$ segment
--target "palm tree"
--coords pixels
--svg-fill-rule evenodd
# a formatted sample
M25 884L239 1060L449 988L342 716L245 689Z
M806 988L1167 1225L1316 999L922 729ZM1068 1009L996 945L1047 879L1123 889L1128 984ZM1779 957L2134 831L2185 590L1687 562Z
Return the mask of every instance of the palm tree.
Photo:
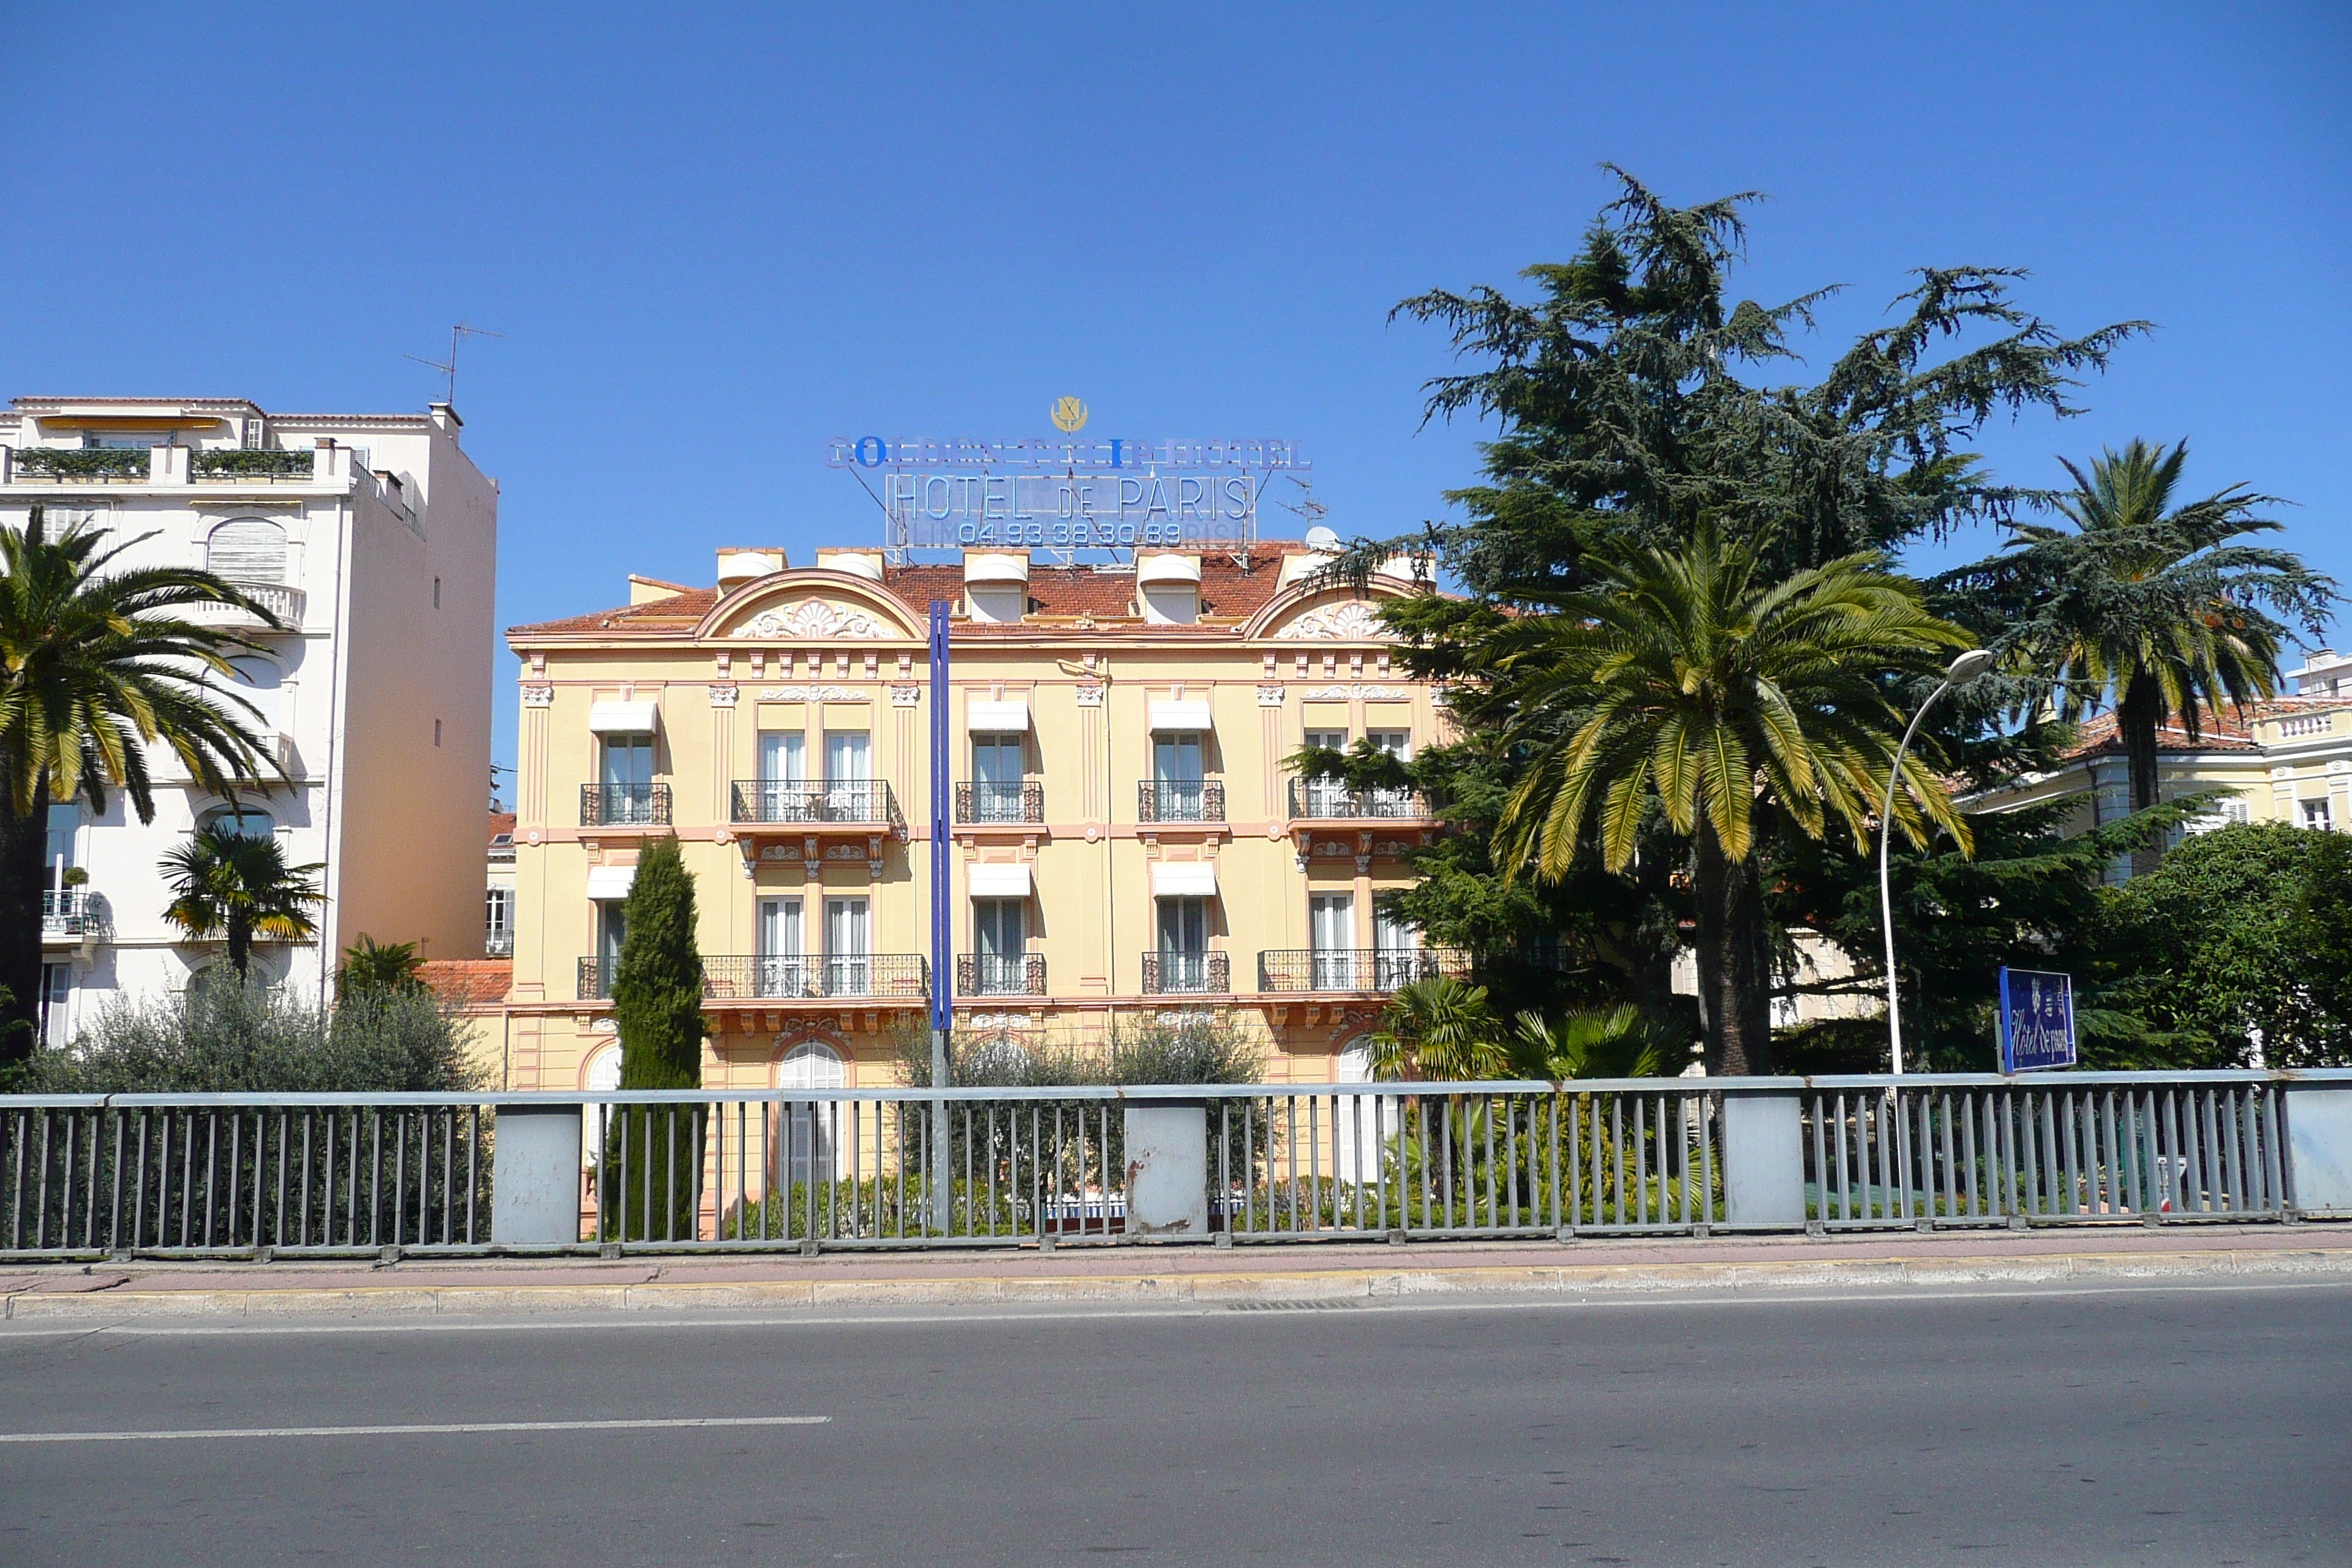
M1769 533L1728 543L1712 522L1702 522L1684 546L1651 549L1616 539L1596 543L1582 563L1599 586L1502 629L1481 657L1520 699L1502 740L1531 747L1530 767L1507 805L1496 836L1497 862L1554 879L1566 875L1594 821L1603 866L1620 873L1632 863L1645 816L1657 807L1674 834L1691 842L1699 975L1710 1074L1769 1070L1769 949L1758 841L1780 822L1820 839L1834 816L1865 843L1905 721L1890 699L1897 678L1935 672L1942 651L1969 643L1966 632L1927 613L1916 584L1889 574L1878 553L1854 554L1773 582L1759 569ZM1931 770L1916 755L1906 757L1896 820L1915 841L1925 841L1922 814L1967 847L1968 831Z
M1512 1045L1518 1076L1560 1082L1576 1079L1654 1077L1665 1074L1672 1056L1686 1054L1687 1037L1679 1040L1630 1003L1613 1007L1570 1012L1555 1022L1529 1010L1517 1014Z
M222 822L205 826L162 859L173 895L164 917L197 940L226 936L228 963L241 984L247 978L252 943L257 935L299 942L317 933L310 910L324 900L315 879L323 863L290 867L276 837L247 834Z
M100 533L77 526L54 542L46 539L42 510L36 507L25 530L0 529L0 989L9 999L0 1016L0 1064L30 1054L41 986L40 910L48 805L80 800L102 813L110 789L122 789L142 823L153 820L148 745L169 748L201 788L228 795L236 780L278 771L258 736L235 710L259 717L254 706L212 682L230 673L229 658L260 646L233 632L182 617L188 605L232 605L273 627L276 620L233 586L208 572L173 567L110 569L137 538L105 549Z
M2240 485L2175 508L2173 499L2187 456L2186 441L2168 451L2137 439L2091 462L2089 474L2064 461L2075 488L2054 503L2072 527L2014 523L2008 553L1954 575L2008 590L2021 607L1997 646L2016 650L2060 688L2059 715L2070 721L2111 705L2125 751L2134 810L2153 806L2158 796L2158 737L2174 721L2194 740L2206 713L2276 694L2283 625L2261 606L2276 609L2315 636L2335 596L2333 581L2310 571L2291 552L2230 542L2282 525L2252 513L2275 500Z
M1503 1038L1504 1029L1490 1007L1487 990L1450 976L1410 983L1394 992L1367 1045L1369 1065L1375 1079L1402 1079L1409 1073L1425 1080L1459 1081L1506 1077L1510 1068L1510 1052Z
M424 962L417 942L380 943L368 933L361 932L352 945L346 948L335 978L339 999L366 994L403 993L424 988L421 972Z

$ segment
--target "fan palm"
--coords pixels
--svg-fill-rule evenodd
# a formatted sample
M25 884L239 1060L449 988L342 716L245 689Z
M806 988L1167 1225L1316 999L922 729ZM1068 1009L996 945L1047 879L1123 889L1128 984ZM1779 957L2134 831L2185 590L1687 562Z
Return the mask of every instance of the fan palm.
M50 542L37 507L25 530L0 529L0 987L10 998L0 1022L0 1062L30 1052L41 980L40 911L48 805L80 800L102 813L110 789L121 789L142 823L153 818L147 745L169 748L200 787L226 795L236 780L275 771L259 738L236 710L258 717L253 706L212 682L230 673L229 658L259 646L232 631L184 617L191 605L232 605L274 627L276 620L237 590L208 572L173 567L111 569L116 559L140 539L104 548L101 534L79 526Z
M2088 473L2066 462L2075 488L2054 503L2072 527L2016 523L2007 555L1963 574L2006 580L2023 606L2001 645L2020 650L2060 685L2060 714L2070 721L2111 705L2126 754L2133 809L2146 809L2158 798L2158 735L2175 721L2194 739L2205 715L2277 692L2283 625L2262 607L2281 611L2315 635L2334 595L2332 580L2308 571L2294 554L2231 542L2282 526L2253 512L2274 500L2240 485L2175 508L2173 500L2188 454L2185 441L2168 450L2136 439L2092 462Z
M1410 983L1395 991L1367 1044L1369 1066L1375 1079L1401 1079L1410 1073L1424 1080L1459 1081L1507 1077L1511 1064L1504 1028L1489 1005L1487 990L1450 976Z
M310 910L324 900L315 879L323 863L290 867L276 837L244 833L223 822L205 826L161 860L173 895L164 917L196 940L226 937L228 963L241 983L248 976L252 942L257 935L299 942L317 933Z
M1602 863L1615 872L1631 865L1644 818L1655 805L1674 834L1692 842L1699 977L1711 1074L1769 1070L1769 953L1758 843L1767 818L1822 838L1834 819L1865 842L1906 720L1889 698L1897 678L1935 673L1946 650L1969 644L1968 633L1927 613L1916 584L1889 574L1877 553L1850 555L1776 581L1759 569L1768 534L1729 542L1707 521L1682 546L1660 549L1603 540L1583 560L1598 587L1503 629L1486 654L1499 678L1517 681L1519 705L1503 737L1532 748L1529 768L1507 803L1496 836L1497 860L1554 879L1566 874L1594 823ZM1968 831L1933 773L1916 755L1905 757L1895 819L1916 841L1925 841L1924 816L1967 846Z
M1679 1042L1632 1004L1608 1008L1570 1012L1554 1022L1531 1010L1518 1013L1511 1043L1517 1076L1562 1082L1576 1079L1655 1077L1667 1073L1670 1058L1688 1044L1686 1039Z

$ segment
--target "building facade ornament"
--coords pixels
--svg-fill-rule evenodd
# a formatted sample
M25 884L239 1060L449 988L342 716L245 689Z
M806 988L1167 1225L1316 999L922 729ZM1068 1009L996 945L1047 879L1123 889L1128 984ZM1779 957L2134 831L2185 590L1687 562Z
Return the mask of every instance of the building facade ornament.
M522 689L522 701L525 707L549 707L552 704L553 689L551 685L525 685Z
M1349 600L1305 613L1275 636L1286 639L1349 640L1392 640L1393 634L1385 626L1375 605L1361 600Z
M896 631L869 612L821 599L805 599L777 609L763 611L735 629L731 635L738 639L833 639L836 638L876 639L896 636Z
M1283 706L1286 697L1286 688L1280 685L1259 685L1256 689L1258 704L1263 708L1279 708Z
M891 689L891 702L895 708L914 708L919 706L921 696L921 687L913 685L894 685Z
M1076 689L1077 705L1083 708L1102 706L1104 687L1098 683L1081 683Z
M759 691L758 700L769 702L808 702L812 701L864 702L871 700L870 694L863 689L841 686L794 686L763 688Z
M736 705L739 695L739 687L731 685L712 685L708 689L710 704L714 707L732 707Z
M1392 700L1408 699L1412 693L1406 689L1373 684L1344 684L1315 689L1303 693L1307 700Z

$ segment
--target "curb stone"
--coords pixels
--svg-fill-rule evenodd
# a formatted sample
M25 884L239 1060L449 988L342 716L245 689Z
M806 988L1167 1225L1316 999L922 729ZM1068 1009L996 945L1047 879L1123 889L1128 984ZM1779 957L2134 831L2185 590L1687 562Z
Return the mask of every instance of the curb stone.
M1231 1274L789 1280L299 1289L164 1291L15 1292L5 1299L5 1321L232 1318L532 1315L807 1310L811 1308L1066 1303L1227 1305L1263 1302L1495 1295L1676 1293L1701 1290L1762 1293L1787 1289L1992 1283L2352 1275L2352 1247L1811 1260L1774 1264L1719 1263L1301 1270Z

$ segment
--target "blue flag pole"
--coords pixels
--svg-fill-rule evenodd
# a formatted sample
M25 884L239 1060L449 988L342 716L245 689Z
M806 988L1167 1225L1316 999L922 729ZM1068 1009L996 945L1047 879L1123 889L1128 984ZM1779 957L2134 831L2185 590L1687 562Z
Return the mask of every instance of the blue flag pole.
M935 599L929 605L929 769L931 918L931 984L930 988L931 1079L935 1090L950 1087L948 1041L952 1021L951 907L950 900L949 809L950 698L949 604ZM934 1233L946 1233L950 1216L948 1159L948 1111L944 1099L932 1100L930 1148L931 1222Z

